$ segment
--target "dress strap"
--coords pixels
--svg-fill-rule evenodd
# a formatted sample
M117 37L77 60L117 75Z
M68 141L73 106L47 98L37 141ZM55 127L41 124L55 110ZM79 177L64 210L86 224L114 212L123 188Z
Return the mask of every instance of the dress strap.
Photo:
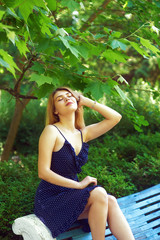
M53 125L54 126L56 127L59 132L63 137L66 141L67 140L63 134L57 126Z
M78 130L79 130L81 134L81 139L83 144L83 137L82 132L79 128Z
M68 141L58 127L54 125L52 126L55 126L60 133L63 137L64 139ZM81 134L81 139L83 144L83 137L82 132L79 128L78 130L79 130Z

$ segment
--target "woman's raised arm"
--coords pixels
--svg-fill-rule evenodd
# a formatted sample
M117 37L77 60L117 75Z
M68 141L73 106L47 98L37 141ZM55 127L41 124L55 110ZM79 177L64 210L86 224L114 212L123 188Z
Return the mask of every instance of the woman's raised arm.
M110 130L112 128L121 120L122 116L116 111L111 108L99 103L81 95L80 97L79 106L83 106L82 105L90 108L93 109L98 112L105 118L103 121L87 126L82 130L83 132L84 141L88 142L89 141L98 137Z

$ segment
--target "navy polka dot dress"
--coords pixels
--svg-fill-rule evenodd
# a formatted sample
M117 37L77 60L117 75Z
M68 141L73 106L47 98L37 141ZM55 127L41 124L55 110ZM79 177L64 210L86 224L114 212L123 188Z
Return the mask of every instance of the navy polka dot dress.
M64 232L71 227L72 224L76 221L79 216L83 211L87 203L90 193L96 186L89 186L83 189L75 189L63 187L55 185L43 180L41 180L36 193L35 200L35 213L45 225L49 228L52 233L52 237L57 237L60 233ZM88 151L89 145L83 141L82 134L81 132L82 146L81 150L78 155L76 155L74 149L57 127L58 130L65 139L63 147L58 151L52 153L51 169L58 174L65 177L73 180L78 181L77 173L81 173L81 167L87 162L88 156Z

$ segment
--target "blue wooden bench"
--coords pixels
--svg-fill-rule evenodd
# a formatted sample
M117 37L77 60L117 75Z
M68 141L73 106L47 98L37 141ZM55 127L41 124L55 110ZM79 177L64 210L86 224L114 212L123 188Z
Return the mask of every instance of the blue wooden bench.
M149 240L160 239L160 184L157 185L137 193L127 196L118 199L118 203L129 223L134 235L136 240L144 240L142 239ZM53 240L49 231L40 220L36 218L36 216L32 214L32 218L33 220L30 227L30 232L32 229L32 233L27 232L27 227L22 232L20 225L22 226L21 219L24 218L23 220L29 219L31 218L27 216L16 219L13 225L13 230L16 234L24 236L24 240ZM91 233L84 233L80 224L77 223L73 225L71 229L64 233L60 235L55 239L59 240L92 240ZM116 239L111 233L107 225L106 224L105 240L114 240ZM37 237L33 236L37 230ZM48 238L44 238L45 235ZM25 227L28 223L26 222Z

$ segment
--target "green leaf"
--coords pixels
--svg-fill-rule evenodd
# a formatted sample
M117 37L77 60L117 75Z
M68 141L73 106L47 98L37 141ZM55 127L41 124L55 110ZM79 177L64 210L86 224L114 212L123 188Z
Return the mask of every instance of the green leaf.
M3 30L8 31L8 29L15 29L11 26L0 23L0 29L5 29Z
M117 85L119 84L115 81L111 79L113 78L108 77L107 82L108 85L112 88L113 88Z
M55 11L57 7L57 5L56 0L45 0L47 3L48 8L52 11Z
M50 30L50 29L47 24L43 23L41 27L41 31L44 35L47 34L52 37L53 35Z
M20 70L14 61L11 55L10 55L5 51L2 49L0 49L0 54L4 62L1 61L1 62L6 69L12 73L15 78L16 78L15 73L15 69L19 70L20 72Z
M128 86L128 83L126 79L124 79L120 74L120 76L117 81L118 81L122 83L126 83Z
M134 106L132 102L125 94L119 87L117 84L115 87L114 87L122 99L125 101L127 100L127 101L134 109Z
M3 0L4 2L8 7L15 8L20 5L23 1L24 0L15 0L17 1L9 0Z
M44 71L43 65L38 62L34 62L34 64L31 68L32 70L38 72L40 74L44 73L45 69Z
M88 59L89 55L89 50L86 46L80 45L82 46L78 45L80 46L76 46L76 48L81 56L85 59Z
M149 56L147 52L136 43L134 42L129 42L132 47L139 53L144 57L145 56Z
M17 37L15 33L15 32L7 30L6 33L7 31L7 36L11 42L15 45L15 41L19 39Z
M97 34L93 37L96 39L102 38L107 36L104 34L99 34L101 33Z
M59 36L60 39L68 50L69 46L70 48L70 44L68 43L68 39L67 41L64 37Z
M115 63L115 59L114 52L111 50L110 49L106 50L105 52L103 52L102 56L106 58L106 60L107 60L112 63Z
M120 89L118 85L117 85L114 87L124 101L125 99L126 101L127 97L124 92Z
M134 121L137 125L142 126L140 125L146 126L150 125L149 124L147 120L145 120L144 116L140 115L137 114L135 118L134 117Z
M82 44L87 47L89 51L89 53L88 51L89 57L94 56L98 56L99 58L100 53L101 55L102 50L100 46L94 46L93 44L87 43L89 44Z
M130 8L134 6L132 1L131 0L127 0L123 6L123 8L129 7Z
M102 98L105 90L104 87L104 83L97 81L93 82L95 81L90 81L92 82L88 83L86 89L85 87L84 93L86 93L90 92L94 98L98 100L99 98L100 100L101 96Z
M27 57L26 54L26 52L29 52L29 50L26 45L26 42L19 40L17 42L16 40L16 45L21 55L25 55L23 56Z
M134 124L134 126L135 130L139 132L143 132L143 131L138 125Z
M5 13L5 11L1 10L0 11L0 21Z
M73 55L77 57L77 59L79 55L79 51L74 47L70 45L69 48Z
M0 64L6 68L9 68L10 67L8 63L6 62L0 57Z
M27 0L29 1L24 1L19 7L19 9L21 13L21 14L23 17L26 23L29 16L33 11L34 4L31 0ZM31 3L29 2L31 1Z
M112 41L111 45L112 49L119 48L120 48L125 51L127 47L126 45L118 40L116 40L116 39Z
M149 49L154 53L156 54L160 52L160 50L156 48L156 47L151 44L149 40L142 38L140 38L140 41L143 46Z
M64 37L60 36L59 37L67 49L69 49L72 53L72 54L78 58L79 54L78 50L69 44L69 43Z
M73 0L62 0L61 2L62 6L67 7L73 12L74 10L78 10L80 8L80 4L76 2Z
M110 34L111 29L109 29L105 27L104 26L104 31L108 33L106 34Z
M112 33L111 31L111 37L114 38L121 38L119 37L123 34L122 33L117 31L113 31Z
M47 97L45 96L52 92L54 87L57 87L57 85L55 85L46 83L42 85L40 87L34 91L34 95L40 99L44 97Z
M19 9L26 23L29 16L33 11L34 6L36 6L46 8L45 4L43 0L28 0L26 1L22 0L21 4L19 5Z
M46 83L51 84L53 84L55 80L56 81L57 81L57 77L55 75L53 78L46 76L42 74L40 75L33 73L31 76L29 81L33 81L37 83L38 87L39 87L44 84Z
M108 49L104 52L103 52L102 56L106 58L106 60L107 60L112 63L115 63L116 60L120 62L121 62L125 63L126 61L126 59L124 59L129 57L125 55L120 53L117 51L113 51L110 49Z
M14 9L10 8L7 8L6 12L10 15L19 20L20 20L20 19L16 13L15 13Z
M56 35L59 35L63 37L67 35L69 35L66 30L62 29L64 28L60 28L56 30Z

